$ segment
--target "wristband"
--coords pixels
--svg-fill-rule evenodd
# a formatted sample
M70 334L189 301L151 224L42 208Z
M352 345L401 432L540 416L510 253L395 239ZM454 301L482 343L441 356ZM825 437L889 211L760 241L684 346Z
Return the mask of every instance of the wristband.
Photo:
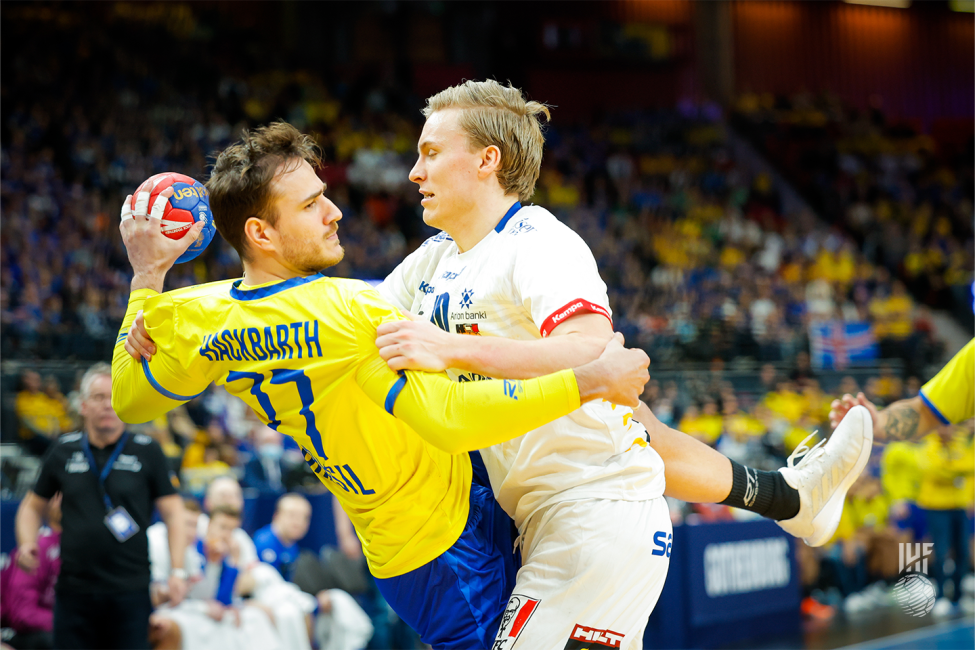
M186 570L182 568L173 568L170 572L170 576L178 578L185 580L189 577Z

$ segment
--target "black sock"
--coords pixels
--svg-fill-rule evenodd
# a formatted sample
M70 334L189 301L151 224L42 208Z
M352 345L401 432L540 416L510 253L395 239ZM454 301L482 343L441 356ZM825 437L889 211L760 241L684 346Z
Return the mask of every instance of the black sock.
M798 492L787 483L781 472L758 470L746 467L732 460L733 476L733 484L730 494L721 504L754 512L764 517L775 520L784 520L793 518L799 513L800 501Z

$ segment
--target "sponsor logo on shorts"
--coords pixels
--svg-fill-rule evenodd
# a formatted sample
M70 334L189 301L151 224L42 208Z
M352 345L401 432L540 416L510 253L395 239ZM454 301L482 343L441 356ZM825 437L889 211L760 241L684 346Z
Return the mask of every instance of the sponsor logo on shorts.
M523 595L513 594L509 600L503 615L495 641L491 650L509 650L513 647L541 601Z
M598 629L576 624L563 650L585 650L591 648L620 648L625 635L614 631Z

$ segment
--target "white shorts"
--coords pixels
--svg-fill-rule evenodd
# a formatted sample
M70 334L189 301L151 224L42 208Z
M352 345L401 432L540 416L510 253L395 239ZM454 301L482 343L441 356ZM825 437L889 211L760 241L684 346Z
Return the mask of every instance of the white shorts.
M645 501L625 501L590 499L558 503L536 512L526 526L523 538L523 563L492 650L560 650L572 648L642 649L642 639L647 620L659 597L667 575L672 541L672 528L668 506L663 497Z

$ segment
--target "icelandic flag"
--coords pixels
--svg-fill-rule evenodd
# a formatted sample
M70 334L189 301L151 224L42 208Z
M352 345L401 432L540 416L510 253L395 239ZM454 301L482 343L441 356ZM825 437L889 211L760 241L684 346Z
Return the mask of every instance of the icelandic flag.
M811 365L818 369L842 369L851 364L875 360L879 355L878 345L871 324L865 321L853 322L834 321L813 322L810 326Z

